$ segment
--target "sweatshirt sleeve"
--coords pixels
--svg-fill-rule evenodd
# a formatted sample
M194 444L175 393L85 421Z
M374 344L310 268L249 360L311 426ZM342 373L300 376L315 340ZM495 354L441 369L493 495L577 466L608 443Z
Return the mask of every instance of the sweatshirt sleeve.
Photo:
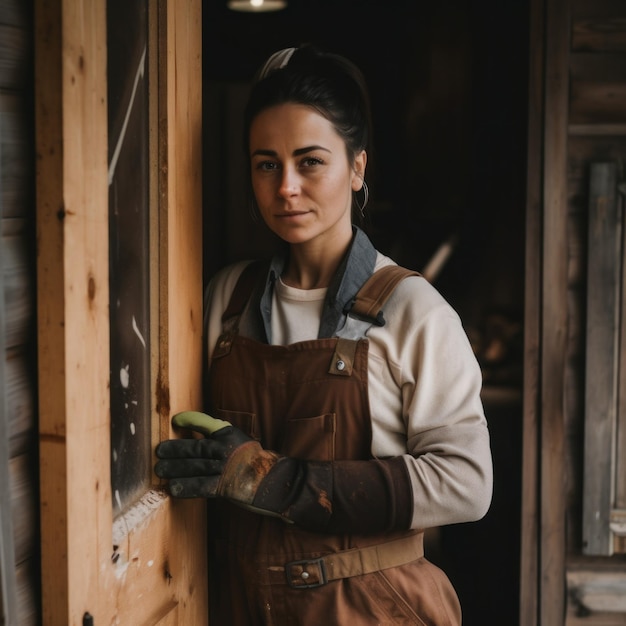
M378 434L383 440L394 430L405 446L404 456L412 490L411 528L423 528L478 520L486 514L492 498L492 461L488 428L480 395L482 383L481 371L458 315L439 293L422 277L412 277L402 281L389 301L385 310L386 326L371 331L373 347L371 358L379 361L379 371L386 375L371 377L370 402L372 410L374 438ZM391 385L399 399L400 407L394 407Z
M226 308L233 292L238 279L245 268L251 261L240 261L219 270L211 279L205 289L204 296L204 314L203 325L209 365L210 364L212 352L222 328L222 315Z

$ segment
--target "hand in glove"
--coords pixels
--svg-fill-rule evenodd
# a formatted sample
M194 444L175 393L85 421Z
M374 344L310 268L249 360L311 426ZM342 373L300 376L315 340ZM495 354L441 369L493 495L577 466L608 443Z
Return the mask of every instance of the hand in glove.
M198 412L188 411L175 415L172 422L176 426L191 429L205 435L205 439L179 439L162 442L157 446L156 453L159 460L154 469L158 477L169 479L169 492L176 497L222 497L260 513L275 516L313 531L344 532L378 532L386 530L409 528L412 510L412 491L405 464L401 457L385 460L349 461L307 461L289 458L263 449L259 443L229 423Z
M205 439L179 439L162 442L155 448L159 460L155 466L156 476L169 479L169 492L176 497L224 497L246 506L252 506L259 485L280 457L261 448L260 444L229 423L195 411L187 411L174 416L172 421L175 426L190 429L205 435Z

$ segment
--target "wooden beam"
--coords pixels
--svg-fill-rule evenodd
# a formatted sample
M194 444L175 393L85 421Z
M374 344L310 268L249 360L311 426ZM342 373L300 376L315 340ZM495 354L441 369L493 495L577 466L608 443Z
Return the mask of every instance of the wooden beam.
M105 550L100 529L111 525L110 508L109 412L108 227L106 48L106 0L42 0L35 5L35 33L37 162L36 177L37 188L39 421L43 624L74 624L89 607L82 604L99 589L99 571L88 558ZM73 577L69 586L70 571L84 573Z
M568 604L567 626L579 623L576 617L580 618L580 624L591 623L595 626L602 624L626 625L626 562L624 558L610 559L577 558L570 561L567 570Z
M612 17L579 19L575 20L572 30L572 50L577 51L606 52L626 52L626 11L623 7L622 15Z
M567 119L569 87L570 4L568 0L546 0L545 92L543 194L543 242L541 378L541 441L540 570L540 595L539 624L547 626L561 624L565 610L565 511L565 410L564 406L568 331L567 160Z
M15 564L15 553L11 493L11 484L9 480L9 462L10 458L9 445L10 435L8 401L8 382L6 369L6 334L4 249L0 249L0 307L0 474L1 478L0 483L0 623L5 624L17 623L17 606ZM3 234L1 226L4 220L0 219L0 242ZM0 199L0 218L2 215L2 203Z
M544 0L530 0L529 30L531 37L529 44L529 76L526 223L525 280L524 335L524 361L522 486L520 556L520 626L536 626L538 617L539 541L539 441L540 339L542 216L543 211L542 194L544 92L543 74L544 40Z
M618 172L616 163L591 163L589 178L586 344L583 497L583 553L591 555L611 555L613 550L610 516L613 500L615 461L615 437L618 394L619 296L621 288L621 268L622 218L617 196Z
M571 85L570 110L570 121L575 124L591 123L599 119L605 123L618 124L626 124L626 81L617 82L613 81L601 82L593 80L578 81L574 80Z
M626 553L626 227L622 226L622 255L620 260L621 272L621 287L619 311L620 340L619 353L618 403L616 425L616 448L619 452L616 461L615 508L612 515L612 520L614 536L614 552ZM626 184L622 182L618 187L620 210L623 220L626 209Z
M43 625L78 624L89 614L97 624L205 624L208 618L206 568L206 520L204 500L174 501L161 490L150 489L114 523L111 492L109 364L109 278L106 0L40 0L35 6L37 163L38 312L41 520ZM160 94L158 113L150 114L151 132L159 140L160 168L151 180L161 180L156 228L163 235L155 252L160 271L156 313L160 343L157 358L161 387L156 390L157 431L169 435L170 411L200 407L202 354L201 155L201 1L168 3L152 0L150 8L159 8L159 71L150 70Z
M570 136L592 136L599 137L626 136L626 124L592 124L569 124L569 132Z

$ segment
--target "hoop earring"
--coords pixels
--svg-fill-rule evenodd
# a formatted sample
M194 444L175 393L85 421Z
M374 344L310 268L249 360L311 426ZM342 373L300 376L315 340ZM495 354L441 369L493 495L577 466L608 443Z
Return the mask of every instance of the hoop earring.
M362 203L359 203L357 194L359 193L355 191L355 203L361 214L361 218L365 216L364 212L369 200L369 190L366 182L363 179L361 191L362 189L364 197Z

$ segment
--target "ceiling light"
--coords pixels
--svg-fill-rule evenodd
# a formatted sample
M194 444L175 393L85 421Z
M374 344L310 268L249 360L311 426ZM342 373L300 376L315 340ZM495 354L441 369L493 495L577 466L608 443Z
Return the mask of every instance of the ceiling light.
M287 4L287 0L228 0L227 7L232 10L246 12L267 12L280 10L286 8Z

